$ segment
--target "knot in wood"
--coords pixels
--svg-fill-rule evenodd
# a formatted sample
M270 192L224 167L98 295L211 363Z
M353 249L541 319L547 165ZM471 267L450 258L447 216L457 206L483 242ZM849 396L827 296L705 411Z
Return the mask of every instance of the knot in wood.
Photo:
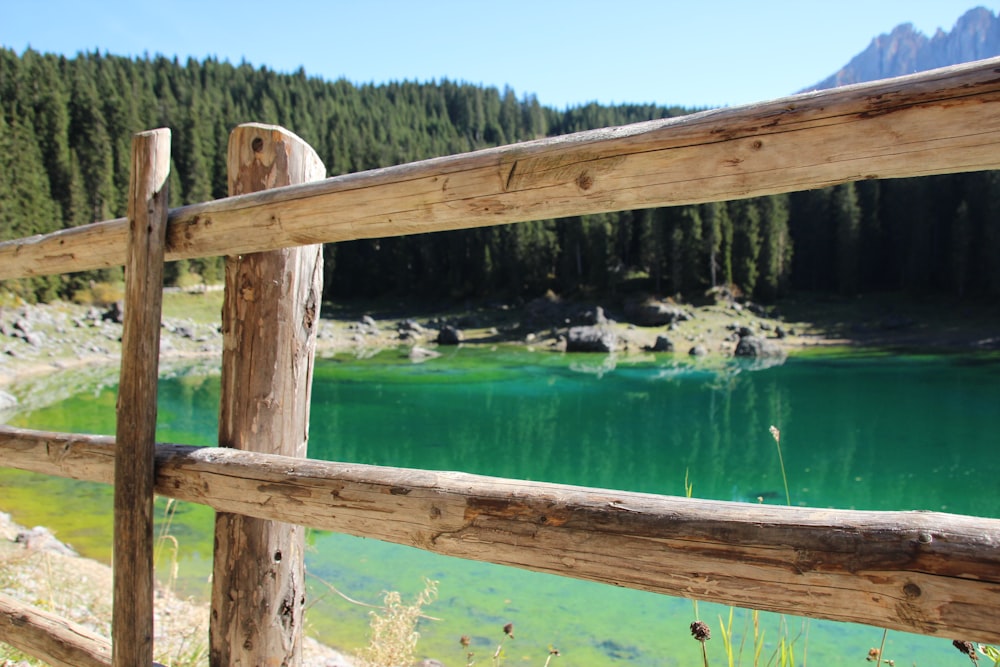
M903 586L903 592L906 598L910 599L914 599L920 597L922 591L920 587L916 584L909 582Z
M262 152L264 145L263 139L259 137L255 137L251 143L251 147L254 153L258 153Z
M592 176L586 172L582 172L576 180L578 187L582 190L589 190L593 186L594 180Z

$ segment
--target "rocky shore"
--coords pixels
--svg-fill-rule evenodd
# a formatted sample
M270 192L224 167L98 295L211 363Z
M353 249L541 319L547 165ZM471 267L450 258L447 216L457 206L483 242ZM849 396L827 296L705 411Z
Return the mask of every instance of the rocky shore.
M790 326L761 307L732 301L694 308L659 300L631 301L616 309L570 301L549 294L523 304L480 304L458 311L446 310L424 315L406 313L397 306L329 310L320 321L317 339L318 355L396 348L413 349L415 357L432 355L437 346L510 344L555 351L584 351L631 354L653 351L695 356L734 356L741 338L749 336L781 342L780 349L801 345L805 337L819 338L808 331L808 325ZM123 312L120 303L101 307L58 303L0 308L0 387L19 384L36 376L68 369L117 362L120 356ZM200 294L166 294L160 346L162 361L197 358L220 359L222 346L219 319L221 292ZM777 353L778 345L757 345L750 353ZM0 397L0 409L9 406L10 397Z
M679 361L712 365L740 357L764 360L766 366L807 350L828 347L883 348L929 351L984 351L1000 349L1000 307L996 304L966 305L934 300L906 301L894 295L847 298L827 297L785 301L777 306L765 306L739 299L721 289L692 304L640 296L599 301L567 300L550 293L525 302L487 302L455 304L351 303L324 307L317 334L317 355L367 355L394 348L417 363L435 357L443 347L513 345L539 351L626 355L671 354ZM62 397L79 388L116 382L122 330L121 305L100 306L55 303L0 307L0 415ZM161 335L161 369L198 359L218 368L222 347L220 327L221 290L198 293L171 292L165 293ZM73 379L64 381L67 369L74 369Z

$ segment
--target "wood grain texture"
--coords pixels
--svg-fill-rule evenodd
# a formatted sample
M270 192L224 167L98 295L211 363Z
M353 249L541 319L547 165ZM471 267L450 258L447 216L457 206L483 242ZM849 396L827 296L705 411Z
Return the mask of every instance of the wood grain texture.
M214 448L161 445L157 447L157 493L234 512L407 545L438 553L655 592L801 616L863 623L902 631L995 643L1000 642L1000 520L929 512L876 512L785 507L691 499L494 478L451 472L435 472L327 462ZM114 460L109 438L33 432L1 427L0 457L14 468L106 482Z
M129 233L125 263L126 282L120 377L117 400L115 487L114 492L114 601L112 630L113 660L114 667L131 667L151 664L153 655L153 491L158 369L171 135L167 128L138 134L133 137L128 211Z
M88 630L45 611L21 603L0 592L0 642L5 643L54 667L110 667L112 650L110 641Z
M817 188L860 179L909 177L1000 168L1000 59L993 59L887 80L794 96L774 101L556 137L332 178L324 181L179 208L170 212L167 259L254 252L290 246L440 231L603 212L707 202ZM122 262L114 248L124 246L124 221L118 220L0 244L0 279L113 266Z
M316 245L227 257L225 294L222 313L223 349L219 442L221 447L301 457L306 456L312 373L322 285L322 246ZM304 532L301 526L221 511L216 518L215 548L212 601L210 662L214 666L300 665L304 603ZM326 169L312 148L295 135L275 126L249 124L236 127L230 138L228 164L231 194L236 195L324 178Z

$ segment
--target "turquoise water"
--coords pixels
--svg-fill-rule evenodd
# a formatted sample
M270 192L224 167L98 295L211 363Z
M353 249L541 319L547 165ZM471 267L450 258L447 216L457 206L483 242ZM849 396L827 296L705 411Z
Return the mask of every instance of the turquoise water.
M676 365L670 355L633 361L506 350L485 351L463 348L417 365L390 351L370 359L336 358L316 364L309 456L322 459L446 470L683 496L686 474L697 497L783 504L786 496L770 425L779 427L792 504L865 509L925 509L999 518L1000 362L997 358L868 356L791 359L783 366L753 371L735 365L721 372ZM562 665L700 665L700 648L687 631L695 612L689 601L438 556L405 547L316 531L311 533L307 565L314 578L308 620L315 632L334 645L353 649L364 643L368 612L332 593L322 579L352 598L375 603L383 590L401 590L407 598L422 589L424 577L439 580L439 598L426 612L443 620L421 623L423 652L451 664L466 664L458 637L469 634L479 664L487 664L507 622L516 623L515 638L504 646L510 664L543 664L550 645L560 648ZM91 556L109 557L111 491L105 487L0 470L0 502L25 523L45 523ZM820 665L859 664L883 635L879 629L762 614L766 656L781 636L795 640L796 661ZM160 381L159 440L209 445L215 439L219 378L194 373ZM189 593L205 595L211 559L212 513L201 506L181 504L171 529L182 545L182 584ZM17 425L105 433L114 432L114 394L108 390L81 396L19 418ZM885 655L900 665L962 664L965 659L945 641L890 631ZM700 616L712 625L711 664L724 663L719 621L730 609L701 603ZM732 626L738 637L749 633L749 612L736 610Z

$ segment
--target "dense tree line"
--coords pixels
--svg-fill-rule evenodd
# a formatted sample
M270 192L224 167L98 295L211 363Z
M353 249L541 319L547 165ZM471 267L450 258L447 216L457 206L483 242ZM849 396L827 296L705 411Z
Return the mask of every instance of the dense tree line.
M531 296L550 288L561 293L612 293L629 288L690 297L717 285L733 285L746 294L767 302L791 290L818 290L851 294L873 290L947 291L958 296L1000 294L1000 274L994 267L1000 252L1000 175L987 172L891 181L863 181L820 190L710 204L620 212L443 233L327 245L327 297L398 295L440 297ZM91 53L68 57L0 49L0 241L125 215L131 134L159 126L173 130L171 206L218 198L226 195L225 147L231 127L250 120L287 126L317 149L331 176L536 138L683 114L686 109L641 105L604 106L593 104L561 110L543 107L534 96L452 81L355 85L343 80L328 82L299 71L290 74L214 60L180 62L162 57L131 59ZM9 283L27 300L67 297L91 281L115 279L114 270ZM197 273L210 281L219 279L220 261L211 258L176 263L167 269L170 281Z

